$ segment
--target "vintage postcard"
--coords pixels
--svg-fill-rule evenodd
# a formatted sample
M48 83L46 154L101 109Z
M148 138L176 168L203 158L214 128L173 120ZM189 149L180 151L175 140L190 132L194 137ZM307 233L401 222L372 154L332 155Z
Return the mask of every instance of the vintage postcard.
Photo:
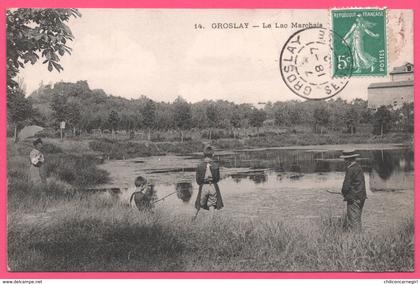
M316 9L143 9L75 8L11 8L6 10L7 76L7 264L10 273L27 272L414 272L414 75L413 10L382 7L352 7Z

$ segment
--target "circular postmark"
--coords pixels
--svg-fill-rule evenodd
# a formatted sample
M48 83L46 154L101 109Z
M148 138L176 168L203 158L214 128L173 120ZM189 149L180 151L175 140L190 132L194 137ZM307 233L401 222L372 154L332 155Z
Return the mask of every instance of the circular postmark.
M337 34L324 28L312 27L297 31L291 35L283 47L280 56L279 62L281 75L288 88L297 95L303 98L311 100L321 100L330 98L336 95L345 88L352 74L352 53L346 42ZM340 50L340 59L334 50L333 42L338 40L344 44L346 50ZM344 62L338 62L342 58L348 58L351 60ZM344 51L345 56L341 57ZM333 61L331 56L334 56Z

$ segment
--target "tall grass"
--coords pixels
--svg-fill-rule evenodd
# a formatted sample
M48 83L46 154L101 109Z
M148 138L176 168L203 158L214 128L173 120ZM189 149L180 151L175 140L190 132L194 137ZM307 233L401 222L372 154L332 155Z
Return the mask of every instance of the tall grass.
M87 198L70 201L57 212L28 221L13 215L9 220L9 265L13 271L413 271L413 220L409 219L399 227L384 233L369 234L365 233L357 234L343 232L339 223L330 218L303 227L287 225L280 222L259 221L237 222L232 219L216 215L213 219L202 215L193 223L190 218L171 215L162 211L150 212L141 212L92 196Z
M19 144L8 144L8 207L14 210L19 210L28 211L33 210L38 211L48 207L58 202L72 199L78 188L83 188L100 184L105 183L109 181L109 173L96 167L97 161L93 158L89 156L82 156L74 154L64 154L60 148L51 144L45 143L43 150L46 162L42 168L42 174L49 178L47 184L41 184L35 185L30 182L29 177L29 155L31 148L29 143L23 143Z

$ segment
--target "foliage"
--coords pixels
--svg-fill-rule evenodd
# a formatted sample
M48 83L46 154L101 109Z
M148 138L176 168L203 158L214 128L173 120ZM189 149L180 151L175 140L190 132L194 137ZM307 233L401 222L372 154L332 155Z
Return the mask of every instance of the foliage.
M174 112L174 122L176 127L180 129L186 129L190 127L191 127L191 117L192 119L191 111L191 107L182 97L178 97L174 102L173 104Z
M262 126L266 118L266 114L264 110L253 109L253 110L250 117L250 122L251 126L256 127L258 128Z
M314 127L318 133L320 129L333 132L354 133L369 125L375 124L374 110L367 108L367 101L360 99L356 99L349 102L339 98L326 101L291 101L268 103L260 111L250 104L238 104L222 100L205 100L194 103L188 103L181 96L172 102L160 102L154 101L145 96L141 96L135 99L127 99L106 94L103 90L91 89L86 81L79 81L75 83L60 82L53 85L43 85L30 96L30 101L41 112L46 124L50 121L64 118L83 132L91 133L95 129L106 130L112 130L109 118L111 111L117 120L113 122L114 130L125 130L129 132L140 130L168 131L175 130L185 130L199 131L206 130L207 135L203 137L216 139L216 128L231 131L253 127L262 126L264 121L273 121L276 126L298 129L303 128L307 129ZM409 106L396 110L390 109L392 116L396 123L390 125L390 130L405 131L409 132L412 127L413 116ZM46 104L51 111L44 110ZM63 117L59 117L56 113L61 113ZM232 132L232 136L236 136L236 132ZM154 133L150 133L151 140ZM212 133L209 135L209 127Z
M150 99L146 99L146 102L142 109L143 125L145 128L150 129L154 127L155 126L156 114L156 105L154 101Z
M109 113L108 118L108 124L112 130L118 129L117 128L120 120L119 115L116 111L113 110Z
M400 129L401 130L409 133L413 133L414 131L414 103L404 103L401 109L398 110L397 115L397 119L396 123Z
M24 64L28 62L35 64L40 58L44 59L43 64L47 64L49 72L55 69L60 72L63 68L59 63L60 57L66 53L71 54L71 48L66 44L74 38L70 29L66 24L72 16L76 18L81 16L77 9L32 9L22 8L13 10L11 9L6 11L7 29L7 88L8 92L16 88L18 84L14 79L18 73L20 68L24 68Z
M26 99L24 91L22 87L18 85L18 87L14 89L7 92L7 112L8 122L14 125L18 129L22 128L26 122L30 121L34 115L34 111L31 102Z
M317 132L318 126L327 126L330 120L330 114L326 108L322 107L318 107L314 110L313 115L314 122L315 132Z
M374 126L373 131L374 134L379 135L387 133L391 130L392 122L392 114L390 110L385 106L380 106L374 114L373 119L374 120L373 125Z
M53 176L69 184L83 188L89 186L107 183L109 180L109 174L105 170L99 169L95 166L97 161L93 156L85 155L81 157L69 154L58 154L54 155L46 156L46 160L45 169L47 176Z

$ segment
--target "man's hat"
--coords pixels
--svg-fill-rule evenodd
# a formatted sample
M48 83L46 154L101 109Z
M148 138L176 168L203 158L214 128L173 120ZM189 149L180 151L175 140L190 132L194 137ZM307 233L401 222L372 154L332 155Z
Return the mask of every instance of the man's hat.
M341 155L340 158L345 159L350 158L354 158L359 156L361 155L357 154L355 150L344 150Z
M212 146L210 145L205 145L204 149L203 151L204 155L212 155L214 154L214 150Z
M43 143L41 139L42 138L37 138L37 139L33 141L33 144L34 146L38 144Z

